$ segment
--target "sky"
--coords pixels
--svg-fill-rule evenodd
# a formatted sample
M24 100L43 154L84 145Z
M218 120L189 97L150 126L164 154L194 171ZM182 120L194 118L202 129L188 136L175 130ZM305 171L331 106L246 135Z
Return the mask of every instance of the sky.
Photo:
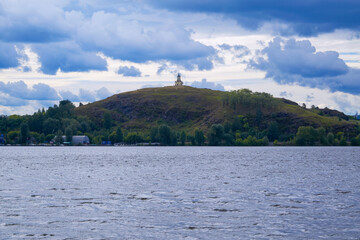
M267 92L276 97L283 97L303 104L340 110L350 115L360 111L360 1L356 0L221 0L192 1L188 0L48 0L0 0L0 115L31 114L41 108L51 106L63 99L71 100L76 104L96 101L118 93L149 87L172 86L179 72L185 85L224 91L247 88L253 91Z

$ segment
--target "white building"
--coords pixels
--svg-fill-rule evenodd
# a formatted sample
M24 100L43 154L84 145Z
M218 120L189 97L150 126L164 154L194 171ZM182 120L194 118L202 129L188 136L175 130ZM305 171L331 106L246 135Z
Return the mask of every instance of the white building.
M72 139L72 143L73 145L84 144L90 144L90 140L89 140L88 136L82 135L84 136L73 136Z
M89 140L88 136L83 135L81 136L72 136L72 145L80 145L78 144L85 145L90 144L90 140ZM66 136L64 136L62 137L64 142L66 141Z

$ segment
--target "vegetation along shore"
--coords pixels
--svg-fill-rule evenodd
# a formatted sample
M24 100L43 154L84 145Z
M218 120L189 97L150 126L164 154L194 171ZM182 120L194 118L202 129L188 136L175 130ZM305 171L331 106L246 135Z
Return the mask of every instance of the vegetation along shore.
M267 93L253 92L247 89L226 92L182 86L172 86L174 87L148 88L117 94L103 100L76 107L73 103L67 100L60 101L58 105L40 110L32 115L21 116L17 115L5 116L0 116L0 144L5 145L114 145L193 145L202 146L206 145L215 146L266 146L270 145L291 146L297 145L302 146L360 146L360 120L336 110L322 109L313 106L308 108L286 99L273 97Z

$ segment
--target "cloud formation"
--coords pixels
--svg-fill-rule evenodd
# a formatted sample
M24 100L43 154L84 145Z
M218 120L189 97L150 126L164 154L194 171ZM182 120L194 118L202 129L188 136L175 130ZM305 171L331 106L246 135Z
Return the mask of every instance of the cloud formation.
M322 33L331 32L337 29L350 29L356 31L360 30L360 2L355 0L345 0L341 1L335 0L302 0L304 1L292 0L285 1L279 0L272 1L264 0L226 0L220 1L216 0L200 1L184 0L180 1L174 0L159 0L155 1L147 0L147 2L153 6L160 8L164 8L173 11L178 11L213 14L220 14L228 18L234 19L242 26L248 29L255 30L267 22L272 23L276 22L286 25L274 30L283 35L289 35L296 34L304 36L313 36Z
M27 100L59 100L60 98L56 90L48 85L41 83L33 85L30 89L23 81L19 81L17 82L10 82L6 83L0 82L0 92L1 92L10 96L16 98Z
M311 44L309 40L297 41L294 39L285 40L281 38L277 37L273 41L269 42L268 46L263 49L260 53L262 56L257 59L256 62L252 62L251 65L256 68L267 71L267 77L272 77L280 82L283 75L297 75L305 78L322 77L331 77L345 74L349 71L348 67L343 60L339 58L339 54L333 51L321 52L316 52L316 49Z
M279 93L279 96L284 97L292 97L293 96L292 93L285 91L283 91Z
M258 56L249 62L248 67L258 69L266 72L266 78L271 78L281 84L298 84L302 86L314 87L322 89L328 89L331 91L341 91L356 94L360 94L360 83L358 80L360 76L360 70L349 68L342 59L339 58L339 54L335 51L317 52L315 48L309 40L298 41L294 39L285 40L281 38L274 38L265 48L258 52Z
M110 92L107 88L103 87L95 91L97 99L104 99L114 94Z
M93 91L92 91L81 88L79 90L78 95L77 95L70 91L59 91L60 95L61 95L62 99L66 99L71 101L74 102L78 102L82 101L87 102L92 102L96 100L99 100L104 99L112 95L114 93L112 93L105 87L103 87L97 90Z
M250 54L251 53L248 47L241 45L236 45L222 44L218 46L221 49L226 51L230 51L236 58L241 58Z
M18 58L20 57L15 48L15 46L14 44L4 43L0 42L0 69L4 69L8 68L17 67L19 64Z
M28 101L26 100L21 99L9 96L9 95L2 93L0 93L0 106L15 107L24 106L28 104Z
M83 89L79 89L78 95L71 92L67 90L58 91L46 84L40 83L36 84L31 87L22 81L12 82L5 83L0 81L0 106L13 107L18 107L32 105L37 105L40 107L48 107L61 100L69 100L73 102L78 102L82 101L87 102L92 102L96 100L100 100L110 96L113 94L106 88L104 87L94 91Z
M171 22L155 21L151 22L139 20L133 20L134 15L128 17L133 13L121 12L121 7L133 8L137 7L138 11L145 17L152 14L139 7L142 3L126 2L118 3L111 1L102 1L105 7L90 1L88 3L77 1L35 1L19 0L15 1L5 0L0 3L0 29L1 33L0 40L5 44L24 43L29 44L32 50L37 53L42 66L40 70L47 74L55 74L59 68L64 72L80 72L92 70L106 70L106 61L97 55L101 53L111 58L141 63L152 61L166 60L190 70L196 69L203 70L212 69L212 57L217 54L214 48L193 40L191 36L191 32ZM0 56L14 55L15 53L0 45ZM0 69L15 66L16 62L9 62L6 66L0 57Z
M69 100L73 102L80 102L80 100L79 96L76 95L69 91L59 91L60 95L61 95L62 99L67 100Z
M54 43L34 44L31 49L38 54L41 65L41 71L46 74L55 74L59 69L63 72L85 72L91 70L107 70L107 65L106 60L97 55L97 53L93 51L85 51L78 45L74 41L69 42L58 42Z
M141 71L137 68L136 68L133 66L129 67L125 66L121 67L119 67L118 72L118 74L120 74L124 76L133 77L140 77L141 75Z
M191 83L192 88L193 87L200 88L205 88L214 90L225 91L224 86L220 85L222 84L217 84L213 82L208 82L205 78L203 79L201 80L203 81L195 81Z

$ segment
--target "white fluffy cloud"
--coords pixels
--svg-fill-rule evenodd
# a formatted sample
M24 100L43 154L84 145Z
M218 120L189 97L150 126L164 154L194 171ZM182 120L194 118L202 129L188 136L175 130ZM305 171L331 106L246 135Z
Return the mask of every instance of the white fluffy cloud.
M62 90L58 91L48 85L43 83L39 83L34 85L30 87L26 83L22 81L5 83L0 81L0 104L2 110L0 110L0 114L8 113L10 111L9 108L13 109L15 108L23 110L21 107L30 105L34 106L43 107L48 107L56 103L61 100L69 100L73 102L78 102L82 101L87 102L91 102L103 99L112 95L112 94L107 88L103 87L94 91L84 89L80 88L78 94L74 94L73 92L66 90ZM34 107L30 107L31 111L33 111ZM30 111L25 113L31 113Z
M316 88L327 89L334 91L341 91L354 94L360 94L360 83L358 80L360 77L360 70L349 68L341 58L339 58L339 54L335 51L317 52L315 48L309 40L298 41L294 39L285 40L281 38L277 37L258 53L258 57L249 62L249 67L261 70L266 72L266 77L271 78L282 84L298 84L302 86L307 86Z
M10 82L6 83L0 82L0 92L7 94L12 97L18 98L26 100L59 100L60 98L56 90L48 85L41 83L33 85L30 89L23 81L19 81L17 82Z

